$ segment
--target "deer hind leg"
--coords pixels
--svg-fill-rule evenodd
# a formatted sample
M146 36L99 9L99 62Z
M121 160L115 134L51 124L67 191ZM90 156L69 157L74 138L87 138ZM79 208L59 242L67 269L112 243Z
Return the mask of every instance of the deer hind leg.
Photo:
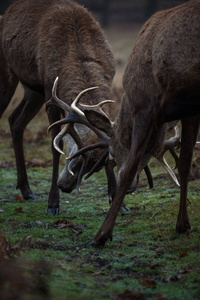
M113 201L107 216L101 227L90 245L97 247L102 247L105 243L108 238L112 239L112 234L116 219L124 198L137 172L138 166L144 154L153 130L154 119L153 112L147 107L148 111L144 111L134 117L130 151L126 162L125 167L121 173L117 188L117 190ZM148 116L148 118L144 118L144 116Z
M25 164L24 152L23 147L23 134L25 129L27 125L34 117L38 113L44 102L44 96L41 95L25 87L24 97L21 102L10 116L9 119L10 127L15 155L17 171L17 186L21 191L22 195L24 199L33 199L35 198L29 186L26 169Z
M200 121L200 117L195 117L182 120L182 129L181 148L180 157L178 163L178 169L180 176L180 184L181 188L180 195L180 201L179 212L177 220L176 229L177 233L182 233L186 232L190 229L190 225L188 213L187 208L187 190L188 178L192 159L193 151L196 141L198 134Z

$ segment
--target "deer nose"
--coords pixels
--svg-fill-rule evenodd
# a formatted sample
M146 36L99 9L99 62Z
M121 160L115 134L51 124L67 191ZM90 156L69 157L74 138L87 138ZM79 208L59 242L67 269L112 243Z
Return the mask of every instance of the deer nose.
M71 193L73 189L72 187L65 187L60 184L57 184L58 188L64 193Z

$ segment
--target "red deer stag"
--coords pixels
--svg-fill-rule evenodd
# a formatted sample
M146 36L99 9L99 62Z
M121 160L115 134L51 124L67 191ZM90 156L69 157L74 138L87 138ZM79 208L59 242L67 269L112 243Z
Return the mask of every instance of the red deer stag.
M84 148L68 159L73 159L80 154L84 154L87 150L107 144L109 148L109 160L116 162L118 170L117 189L110 209L106 218L91 244L95 246L103 246L108 239L112 239L113 229L118 212L128 189L137 185L140 172L147 163L152 155L159 156L161 151L165 135L167 122L181 120L182 125L181 148L178 163L178 171L180 175L180 205L176 228L177 233L182 233L189 230L190 226L187 208L187 185L193 151L198 135L200 119L200 0L191 0L174 8L156 13L144 24L140 31L127 64L123 79L124 91L123 99L120 110L114 122L111 122L101 109L101 103L95 107L83 106L84 118L86 117L90 128L94 127L99 136L99 142L89 148ZM105 141L103 145L103 136Z
M20 189L24 199L34 198L28 182L23 151L23 133L26 126L37 114L45 102L51 98L53 81L59 75L58 94L69 105L80 92L84 101L89 104L94 104L104 99L109 99L110 88L115 71L114 59L107 41L99 25L85 8L70 0L21 0L10 6L6 12L0 20L0 55L1 59L0 72L0 118L8 105L20 80L25 89L24 98L9 118L16 160L18 181L16 186ZM100 152L90 153L86 165L82 165L82 158L75 159L69 166L65 175L67 182L66 192L71 192L84 173L91 169ZM93 132L89 132L87 127L77 125L77 128L72 125L64 128L61 135L67 137L68 145L68 152L77 151L76 144L81 147L90 143L95 136ZM53 158L53 168L52 183L49 195L48 206L48 211L54 214L59 212L59 191L57 185L59 161L60 153L52 146ZM59 107L49 106L47 112L50 124L60 119L63 112ZM59 126L52 130L52 139L62 146ZM97 85L98 89L89 88ZM108 107L104 111L108 113ZM81 140L77 133L81 134Z

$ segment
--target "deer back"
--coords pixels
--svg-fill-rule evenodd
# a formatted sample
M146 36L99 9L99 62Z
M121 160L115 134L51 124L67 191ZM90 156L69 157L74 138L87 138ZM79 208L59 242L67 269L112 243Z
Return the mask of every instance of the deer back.
M162 92L166 94L186 86L190 88L192 83L193 87L199 81L200 77L199 71L200 63L199 57L200 51L200 41L199 37L200 27L200 4L198 0L192 0L174 8L158 12L149 19L143 26L139 33L131 54L129 58L123 79L124 87L129 99L133 99L133 91L140 90L148 97L160 100L159 96ZM137 103L137 99L134 99L133 106Z
M101 91L96 91L97 96L100 92L103 98L107 93L115 71L114 59L107 41L99 25L85 8L70 0L63 1L45 0L41 1L37 0L23 0L16 3L9 8L3 17L3 47L4 55L10 70L22 83L30 87L46 93L46 100L51 97L50 91L56 76L60 76L58 91L60 97L65 101L71 102L81 89L85 88L85 85L90 86L101 85Z

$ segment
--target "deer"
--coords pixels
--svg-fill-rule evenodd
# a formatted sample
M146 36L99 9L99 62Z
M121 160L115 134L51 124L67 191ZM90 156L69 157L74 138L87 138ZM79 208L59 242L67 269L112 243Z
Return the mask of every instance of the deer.
M15 155L17 171L17 187L21 192L23 199L34 199L35 197L29 185L23 148L23 134L26 127L52 95L52 86L55 79L59 75L58 94L66 104L70 104L78 97L82 97L87 104L95 104L104 99L109 99L111 85L115 72L115 61L110 46L100 25L86 8L71 0L20 0L11 5L0 19L0 56L1 60L0 71L0 118L9 104L19 82L21 83L24 89L24 97L17 107L9 117L9 121ZM51 214L59 214L59 182L63 179L58 179L60 154L63 150L63 142L60 137L67 139L67 151L72 154L79 148L94 142L96 138L95 134L85 126L77 124L64 127L61 134L59 126L51 131L52 139L53 170L47 210ZM101 155L102 150L96 149L87 156L87 162L80 157L67 164L65 175L67 182L66 192L70 193L76 186L85 172L91 169ZM65 112L60 107L50 106L46 109L50 125L59 120ZM59 143L59 151L54 147L54 143ZM90 89L91 86L98 86L98 89ZM109 107L105 108L105 112L109 114Z
M165 150L165 140L168 124L180 119L181 125L181 138L175 139L174 144L180 141L180 154L177 161L178 171L180 178L180 199L179 210L176 225L176 233L186 233L191 229L187 207L187 195L188 179L194 148L198 137L200 122L200 41L199 37L200 29L200 2L196 0L190 0L185 3L170 9L156 12L142 27L139 32L128 60L123 77L123 85L124 91L120 109L114 121L110 120L102 108L105 102L90 106L84 103L78 103L82 108L76 111L80 118L79 123L83 122L98 135L98 141L94 144L84 147L67 158L71 161L76 157L85 155L89 150L97 148L104 148L105 160L111 167L117 165L117 180L113 195L113 200L107 215L99 230L90 244L95 247L103 247L108 239L112 240L115 223L120 208L128 189L135 190L137 186L141 170L146 166L151 156L160 157ZM66 116L61 123L66 124L73 121Z

